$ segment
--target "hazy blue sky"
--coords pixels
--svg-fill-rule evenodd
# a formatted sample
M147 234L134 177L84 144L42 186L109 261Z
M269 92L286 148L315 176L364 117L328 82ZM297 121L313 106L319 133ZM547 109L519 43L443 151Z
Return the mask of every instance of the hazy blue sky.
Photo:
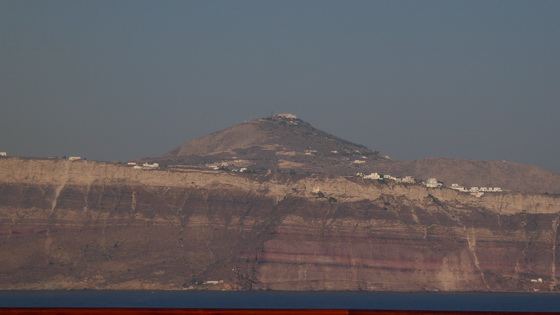
M436 157L510 161L535 165L560 173L560 1L228 1L0 1L0 150L12 155L41 156L79 155L96 160L123 160L160 155L191 139L246 121L275 113L291 112L318 128L402 160Z

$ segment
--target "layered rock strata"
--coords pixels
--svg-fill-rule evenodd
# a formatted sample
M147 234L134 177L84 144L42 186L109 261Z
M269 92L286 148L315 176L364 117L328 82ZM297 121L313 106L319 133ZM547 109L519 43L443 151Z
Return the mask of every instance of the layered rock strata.
M284 290L461 291L558 291L558 227L560 223L560 196L505 193L487 194L480 198L447 189L428 189L419 185L387 184L349 177L291 175L287 174L258 175L185 169L181 171L137 170L121 165L87 161L5 158L0 161L0 289L211 289L234 290L263 289Z

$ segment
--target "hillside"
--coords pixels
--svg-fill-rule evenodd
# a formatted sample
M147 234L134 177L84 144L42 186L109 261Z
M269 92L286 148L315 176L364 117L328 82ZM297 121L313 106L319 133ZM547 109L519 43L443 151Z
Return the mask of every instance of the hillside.
M249 121L234 126L188 142L176 149L166 154L165 157L173 157L195 155L207 155L236 152L240 152L244 149L272 150L276 152L295 153L312 152L319 156L327 156L332 155L332 151L337 151L342 154L348 154L375 155L375 153L363 146L352 143L317 129L292 114L281 114L273 116Z
M456 183L469 187L499 187L511 191L531 193L541 193L560 194L560 175L535 166L525 165L511 162L501 161L464 160L445 158L430 158L413 161L401 161L394 163L372 163L371 170L398 176L404 176L408 175L423 179L434 177L448 185Z
M264 173L268 171L289 172L299 174L324 174L344 176L352 176L358 173L368 173L376 172L400 177L412 176L421 182L433 177L448 185L454 183L468 187L500 187L505 190L530 193L541 193L560 194L560 175L537 167L502 161L482 161L439 158L433 158L414 161L395 161L378 152L342 139L315 128L292 114L283 114L245 122L197 139L191 140L160 158L147 159L165 165L176 165L196 166L207 169L218 165L232 169L245 168L251 172Z

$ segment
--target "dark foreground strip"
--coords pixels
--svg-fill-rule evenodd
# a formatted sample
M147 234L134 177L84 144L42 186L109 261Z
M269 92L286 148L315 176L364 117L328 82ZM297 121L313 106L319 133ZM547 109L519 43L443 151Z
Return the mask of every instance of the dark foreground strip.
M389 310L329 310L289 309L154 309L110 308L0 308L0 314L5 315L106 315L110 314L121 315L193 315L255 315L259 314L272 315L293 315L297 314L310 315L442 315L446 314L455 315L480 314L505 315L560 314L560 313L515 312L489 312L485 311L481 312L467 311L411 311Z

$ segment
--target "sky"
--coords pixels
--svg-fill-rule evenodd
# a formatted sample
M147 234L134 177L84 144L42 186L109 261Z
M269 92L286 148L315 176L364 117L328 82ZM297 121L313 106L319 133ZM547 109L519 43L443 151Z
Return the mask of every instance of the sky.
M41 157L82 156L91 160L118 161L160 156L192 139L247 121L278 113L292 113L320 129L391 156L394 160L414 160L432 157L509 161L538 166L560 174L560 1L476 1L325 1L137 1L47 1L1 0L0 5L0 150L12 155Z

